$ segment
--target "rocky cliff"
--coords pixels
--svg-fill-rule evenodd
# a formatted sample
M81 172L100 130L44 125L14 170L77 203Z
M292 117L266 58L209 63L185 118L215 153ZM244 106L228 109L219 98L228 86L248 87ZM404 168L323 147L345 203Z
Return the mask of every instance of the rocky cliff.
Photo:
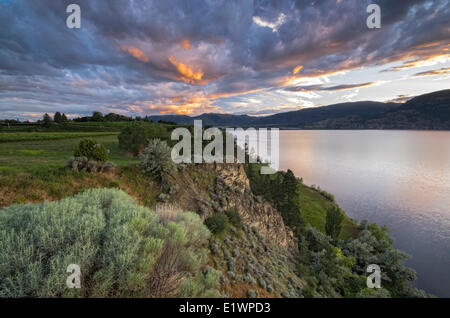
M177 185L177 193L171 196L171 201L180 207L186 210L195 211L205 218L216 212L220 213L228 209L236 209L240 214L244 224L257 229L260 234L275 244L279 246L295 252L297 249L293 234L285 225L280 212L274 208L271 204L265 201L261 198L253 195L243 165L237 164L217 164L215 165L206 165L190 166L176 176L174 181Z
M205 219L215 213L223 213L230 209L235 209L241 216L243 227L239 229L232 226L224 233L213 236L210 242L210 266L222 272L221 289L224 297L302 297L302 290L306 286L306 282L296 275L296 256L298 252L297 243L291 230L285 226L280 212L269 203L253 194L243 165L235 164L188 165L181 169L173 177L172 182L173 186L169 194L158 198L162 201L170 203L187 211L195 211Z

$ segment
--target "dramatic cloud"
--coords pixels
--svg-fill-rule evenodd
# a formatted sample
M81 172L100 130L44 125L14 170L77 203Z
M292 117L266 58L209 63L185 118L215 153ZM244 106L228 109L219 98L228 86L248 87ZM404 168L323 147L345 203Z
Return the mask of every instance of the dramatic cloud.
M428 71L416 73L414 76L430 76L446 74L450 74L450 68L442 68L440 69L439 69Z
M36 118L45 112L63 111L74 116L89 114L94 110L140 116L166 113L191 114L210 112L264 114L326 104L338 101L377 98L386 100L411 91L397 91L401 88L436 90L446 84L438 77L447 75L450 62L449 40L450 30L448 20L450 9L449 0L374 1L382 8L382 29L374 30L366 28L367 6L373 0L304 0L219 0L215 1L193 0L185 1L107 0L15 0L0 6L0 117ZM66 6L75 2L81 6L82 29L66 28ZM435 75L433 85L423 85L425 75ZM382 85L396 80L399 85ZM442 71L428 69L437 65Z

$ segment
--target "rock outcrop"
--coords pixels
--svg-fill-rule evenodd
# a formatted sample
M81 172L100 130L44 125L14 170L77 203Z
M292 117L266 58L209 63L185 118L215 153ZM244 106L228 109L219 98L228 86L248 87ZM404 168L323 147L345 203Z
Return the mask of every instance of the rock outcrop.
M236 209L240 214L244 224L257 229L260 234L268 239L274 244L292 251L296 251L296 243L292 232L285 225L282 218L281 213L270 204L261 198L253 195L243 165L239 164L224 164L208 165L189 166L187 171L180 172L175 181L179 187L180 191L172 196L172 201L182 208L187 210L196 211L205 218L211 215L215 212L221 213L229 209Z

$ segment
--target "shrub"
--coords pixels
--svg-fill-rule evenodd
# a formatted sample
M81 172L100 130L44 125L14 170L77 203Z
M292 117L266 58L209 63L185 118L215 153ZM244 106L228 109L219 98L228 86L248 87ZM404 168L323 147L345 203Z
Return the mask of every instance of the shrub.
M336 242L340 234L342 227L344 219L344 213L339 207L335 206L333 206L327 210L326 219L326 226L325 224L326 234L328 235L332 238L334 242Z
M302 291L305 298L313 298L315 297L315 293L313 289L308 286L309 287L304 288L303 291Z
M85 157L89 160L104 162L108 161L108 152L104 145L100 144L94 139L82 139L75 149L73 153L74 157Z
M227 210L225 213L228 218L229 223L236 227L237 228L241 228L242 226L242 222L241 217L239 213L236 209L229 209L231 210Z
M205 220L205 224L208 228L213 234L219 234L223 232L226 228L228 223L228 219L226 215L221 213L217 213L209 217Z
M72 198L38 204L15 205L0 210L0 297L160 297L181 296L181 287L185 282L196 278L200 269L207 261L206 244L210 234L197 214L182 212L166 225L161 223L157 214L147 208L138 206L133 199L121 190L113 189L91 189ZM69 264L78 264L81 269L81 289L67 289L66 280L69 275L66 271ZM214 289L215 277L206 276L203 285ZM192 297L198 294L183 290L183 296Z
M144 173L145 173L156 179L158 181L162 183L166 183L169 175L176 170L176 166L171 157L171 149L166 142L158 139L152 139L144 150L139 156L141 163L141 167Z
M164 139L168 137L167 131L165 127L161 125L144 123L133 123L133 124L124 128L121 132L118 137L120 147L132 153L136 156L141 152L151 139Z
M356 298L391 298L389 291L383 288L378 289L374 289L364 288L366 289L362 289L356 296Z
M115 171L116 167L115 163L109 162L102 162L98 161L90 160L86 157L81 157L73 158L73 157L68 159L67 163L67 167L71 168L73 171L77 171L100 172L105 172L107 173Z

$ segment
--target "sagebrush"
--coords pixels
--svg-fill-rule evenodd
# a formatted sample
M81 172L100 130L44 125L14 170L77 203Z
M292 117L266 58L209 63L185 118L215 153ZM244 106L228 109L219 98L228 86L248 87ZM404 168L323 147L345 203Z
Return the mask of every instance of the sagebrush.
M187 212L180 212L166 224L160 222L160 217L150 209L137 205L133 199L121 190L113 189L92 189L74 197L41 204L14 205L0 210L0 297L174 297L178 296L193 297L217 295L217 283L212 283L209 275L199 275L201 269L207 261L207 253L204 247L210 234L198 215ZM65 271L70 264L78 264L81 269L82 289L68 289L65 284L69 274ZM196 288L187 288L195 283Z
M171 157L171 149L166 142L159 139L152 139L144 150L139 156L141 163L141 167L142 171L158 181L162 183L167 183L169 177L176 169L176 165L173 161Z

